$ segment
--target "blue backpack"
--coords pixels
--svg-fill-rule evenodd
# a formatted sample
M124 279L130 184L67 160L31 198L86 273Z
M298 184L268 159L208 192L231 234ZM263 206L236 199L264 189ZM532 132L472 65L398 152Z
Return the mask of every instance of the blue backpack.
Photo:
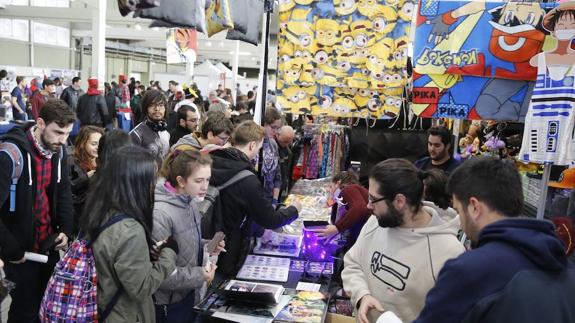
M0 153L4 152L8 155L11 160L13 165L11 174L10 197L9 212L15 212L16 204L16 190L17 184L21 175L23 171L24 166L24 162L22 154L19 148L16 144L9 142L0 142Z

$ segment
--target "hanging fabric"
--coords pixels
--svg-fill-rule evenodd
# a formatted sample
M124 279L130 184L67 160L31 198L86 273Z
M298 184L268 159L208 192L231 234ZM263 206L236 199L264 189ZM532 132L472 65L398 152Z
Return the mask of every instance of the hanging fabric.
M558 165L569 165L575 161L575 63L570 66L557 65L553 66L546 64L546 53L537 56L538 64L538 72L537 79L526 121L520 156L523 160L540 163L552 163Z
M128 15L129 13L138 9L152 8L160 6L160 0L118 0L118 7L121 15L124 16Z
M147 9L139 9L134 13L134 17L147 18L149 19L160 20L172 26L181 27L195 28L200 31L203 30L203 26L205 25L205 8L206 0L165 0L161 2L159 7Z
M226 39L233 40L238 40L246 42L257 46L261 28L264 10L264 4L262 0L247 0L242 2L244 8L249 8L249 16L250 18L247 23L245 32L241 32L241 31L234 27L234 30L228 30L227 34Z
M253 14L252 9L245 1L230 1L230 7L233 24L234 25L233 30L237 31L241 33L247 33L247 26L249 22L250 18Z

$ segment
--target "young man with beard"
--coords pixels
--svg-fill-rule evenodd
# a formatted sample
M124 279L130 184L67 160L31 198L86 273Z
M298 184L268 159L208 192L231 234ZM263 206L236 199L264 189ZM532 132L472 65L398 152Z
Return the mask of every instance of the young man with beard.
M198 114L196 108L190 105L183 105L178 109L177 114L177 125L170 133L170 147L174 145L179 140L183 137L192 133L196 132L199 123Z
M457 168L461 163L453 158L450 153L452 136L447 128L440 126L436 127L433 127L428 130L428 150L429 156L421 159L415 162L416 167L421 170L425 171L434 168L442 169L445 173L449 174Z
M447 260L459 256L465 249L456 237L460 224L458 215L451 209L443 210L428 202L422 201L425 173L417 170L409 161L401 159L389 159L378 164L372 169L369 179L369 201L368 206L374 214L364 226L356 242L345 256L342 277L343 285L346 292L351 295L351 300L357 310L358 322L366 323L374 321L367 318L379 311L389 310L395 312L404 322L410 322L418 316L424 305L427 292L432 288L439 272Z
M142 112L145 113L145 120L140 123L130 132L130 136L134 144L142 147L150 151L156 158L159 168L164 160L169 151L169 145L170 135L167 130L167 124L165 120L166 116L166 109L167 103L166 98L163 92L159 90L150 90L145 92L141 102Z
M0 251L0 257L5 261L7 278L16 283L16 288L11 292L12 300L8 322L34 322L37 318L41 299L54 267L59 258L59 250L66 248L68 240L73 239L73 201L69 179L65 145L76 117L64 101L51 99L44 104L35 125L29 128L15 127L2 138L2 142L14 144L23 158L19 161L23 164L22 172L16 187L14 204L11 195L13 160L7 153L0 153ZM25 260L25 252L45 253L49 258L46 264Z
M523 218L523 198L521 178L512 162L495 158L482 157L469 160L454 172L448 181L448 190L452 194L454 206L461 216L462 227L472 242L474 249L446 263L439 274L434 288L428 293L425 306L416 322L444 322L534 323L543 322L573 322L575 315L575 268L565 254L564 246L555 233L552 222Z

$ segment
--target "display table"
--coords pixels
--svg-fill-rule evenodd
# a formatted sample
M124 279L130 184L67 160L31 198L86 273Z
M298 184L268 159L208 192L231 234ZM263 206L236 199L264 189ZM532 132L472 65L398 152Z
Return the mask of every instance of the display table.
M330 179L297 181L286 201L286 205L297 199L303 206L298 220L280 230L283 234L275 233L267 230L246 261L237 276L236 281L255 283L281 285L285 289L280 301L274 306L265 306L252 304L248 302L227 299L215 291L231 283L227 280L220 281L217 285L210 289L203 300L194 308L204 322L248 322L252 323L267 322L293 322L320 323L325 321L330 297L329 291L333 273L337 267L329 253L325 252L328 248L318 244L316 239L310 236L310 232L304 230L303 221L311 220L315 221L319 220L328 221L331 209L326 206L327 187ZM271 256L275 262L285 264L289 258L290 267L286 282L274 282L247 278L244 269L253 262ZM271 268L277 265L263 262L254 264L258 271L269 273ZM296 257L287 257L293 245L297 245L301 250ZM324 296L322 300L315 299L307 303L306 296L313 297L319 295L318 291ZM274 244L283 244L289 247L281 248ZM295 237L300 237L298 242L291 241ZM251 278L262 277L255 275L251 271ZM324 306L317 306L319 301L324 302ZM266 250L267 254L261 254L262 250ZM273 272L281 272L285 267Z

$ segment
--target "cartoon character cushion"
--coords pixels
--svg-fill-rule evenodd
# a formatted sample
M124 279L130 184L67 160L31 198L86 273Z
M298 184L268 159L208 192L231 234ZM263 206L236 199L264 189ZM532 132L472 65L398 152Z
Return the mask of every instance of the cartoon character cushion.
M169 24L172 26L194 28L201 29L204 24L205 16L205 0L198 0L194 1L184 0L171 0L167 1L161 1L160 6L153 8L135 10L134 17L146 18L150 19L159 20Z
M231 14L228 0L211 0L211 2L206 10L207 29L207 33L209 37L223 30L229 29L233 29L234 25Z
M129 13L138 9L152 8L160 6L160 0L118 0L118 7L120 12L123 17L129 14Z
M258 40L262 23L263 14L264 10L264 5L263 1L257 0L245 0L243 2L245 7L250 8L250 15L251 19L248 20L247 29L246 33L243 33L236 30L228 30L226 39L234 40L238 40L250 43L256 46L258 45Z

